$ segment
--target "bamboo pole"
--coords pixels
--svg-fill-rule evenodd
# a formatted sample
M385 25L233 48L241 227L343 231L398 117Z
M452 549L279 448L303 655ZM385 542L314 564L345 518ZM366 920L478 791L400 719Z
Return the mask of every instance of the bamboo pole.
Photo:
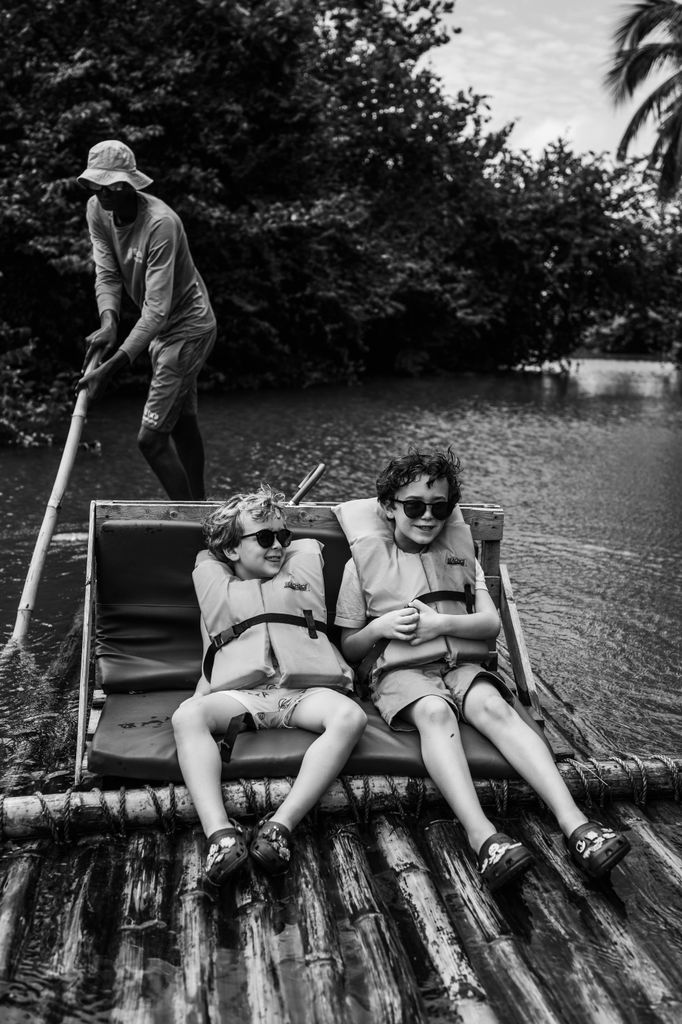
M179 836L177 859L181 866L181 876L171 908L171 926L177 937L182 980L174 996L174 1024L213 1024L221 1019L217 1002L216 981L216 959L217 937L216 917L213 906L207 898L203 881L204 843L203 835L194 833Z
M463 1024L502 1024L488 1002L486 994L460 944L425 862L416 848L408 831L396 815L387 816L379 814L371 818L371 828L382 856L394 874L405 904L412 918L416 931L450 1001Z
M132 837L127 848L126 866L119 932L120 942L113 969L114 974L111 1018L112 1024L156 1024L158 1018L157 993L148 973L148 962L152 958L156 961L170 958L164 955L169 938L165 918L169 887L169 866L168 841L166 837L155 833L139 833Z
M247 999L250 1013L249 1024L295 1024L289 1014L284 997L279 960L277 956L278 937L273 914L273 898L269 882L255 874L249 861L247 868L237 876L235 895L239 925L239 945L246 967Z
M197 817L186 786L163 786L110 791L94 790L41 795L35 794L4 798L0 819L2 839L14 839L51 834L63 828L69 834L106 830L125 831L126 827L146 827L167 824L171 818L183 826L196 824ZM682 770L682 759L645 756L636 759L618 758L580 763L575 761L559 762L557 767L571 793L578 799L606 796L611 798L633 795L633 784L639 789L642 772L646 773L648 797L668 798L674 795L677 777ZM347 811L352 806L365 806L369 800L376 810L396 808L396 799L409 808L415 805L415 796L429 804L443 799L431 780L380 776L347 776L342 783L336 780L319 801L319 809L326 814ZM289 793L292 784L286 779L248 779L248 786L239 781L222 784L223 799L229 815L240 818L256 813L260 816L280 804ZM509 805L520 806L537 803L537 798L527 783L510 779L505 785ZM489 780L475 780L477 796L484 807L496 807L500 800L500 781L493 786Z
M302 940L302 952L305 963L305 985L299 985L300 997L299 1018L309 1024L345 1024L350 1021L345 996L343 961L338 931L331 910L329 899L329 888L322 874L322 858L318 844L314 843L310 829L299 829L296 836L296 850L290 887L293 891L297 909L296 917Z
M649 1006L661 1024L679 1024L679 992L673 991L657 962L647 953L646 944L638 940L608 886L593 886L567 856L562 836L557 826L550 827L535 815L524 811L520 816L520 823L533 848L539 851L543 866L548 864L560 878L562 885L544 886L533 904L533 914L540 922L545 916L548 930L566 935L564 968L571 979L579 1024L630 1021L627 1005ZM619 971L612 977L596 970L591 945L597 942L619 963ZM611 875L612 884L623 871L640 877L645 854L635 848ZM648 883L648 890L655 893L657 881L654 873ZM587 949L581 949L581 939L587 942ZM617 804L614 809L616 818L620 809Z
M76 457L86 415L88 402L87 388L81 388L78 393L71 419L70 426L52 491L48 501L19 603L17 615L11 640L18 644L25 639L28 631L47 554L57 521L62 502L70 477ZM93 369L98 365L100 353L96 352L85 367L85 373Z
M332 824L328 822L325 828L325 844L330 852L332 870L358 950L356 958L363 971L353 984L362 987L362 996L367 1005L368 1019L386 1024L426 1024L425 1010L410 961L388 914L384 913L384 907L356 826Z
M481 882L473 868L471 853L464 851L465 841L461 832L452 820L434 820L424 829L425 841L436 881L465 948L506 1024L525 1024L529 1021L539 1024L560 1024L562 1018L557 1015L535 975L522 957L517 938L508 932L508 926L500 911L498 903ZM504 993L498 1003L499 991Z
M26 933L30 928L32 907L42 866L41 852L42 845L32 843L13 858L9 866L2 885L0 905L0 980L4 981L11 976Z

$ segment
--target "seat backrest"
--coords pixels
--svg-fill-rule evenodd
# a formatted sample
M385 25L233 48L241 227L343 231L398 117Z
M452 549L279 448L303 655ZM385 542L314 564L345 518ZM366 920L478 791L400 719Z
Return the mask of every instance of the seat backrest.
M196 553L204 547L201 525L196 521L115 519L102 523L95 539L97 582L95 650L102 689L106 692L122 692L194 688L199 677L202 651L199 627L199 610L192 581ZM347 542L337 522L292 525L296 537L314 537L324 543L324 574L330 638L338 644L340 632L333 626L336 602L344 566L350 555Z
M96 580L96 630L95 651L100 685L105 692L142 692L154 690L193 689L199 677L202 656L198 607L191 576L197 552L204 547L201 521L213 504L94 502L90 537L94 548ZM338 645L340 632L333 626L339 586L351 550L329 506L297 506L287 510L287 522L296 537L313 537L324 544L324 571L330 639ZM499 541L502 529L502 511L496 506L474 506L462 509L477 542L493 599L499 601Z

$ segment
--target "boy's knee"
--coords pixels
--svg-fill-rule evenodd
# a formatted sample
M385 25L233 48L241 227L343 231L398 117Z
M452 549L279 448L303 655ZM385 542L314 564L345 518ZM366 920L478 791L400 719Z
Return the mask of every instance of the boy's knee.
M352 701L349 700L344 702L344 706L336 711L333 717L332 723L334 727L345 734L359 738L365 730L367 723L367 716L363 709Z
M190 730L200 724L201 717L199 709L195 698L189 698L180 705L171 716L171 723L175 734L181 734Z
M479 701L467 701L467 719L474 725L478 722L484 722L494 725L504 726L509 724L516 718L516 710L498 691L492 690L481 694Z
M419 706L415 710L415 719L421 726L436 728L442 726L450 726L454 717L456 720L456 713L450 704L444 699L435 695L423 697L419 702Z

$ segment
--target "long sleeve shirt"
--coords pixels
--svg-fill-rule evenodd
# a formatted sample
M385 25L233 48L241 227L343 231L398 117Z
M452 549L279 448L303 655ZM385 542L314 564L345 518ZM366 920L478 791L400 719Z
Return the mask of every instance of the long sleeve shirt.
M140 310L140 317L121 347L132 362L156 338L168 343L182 337L190 338L204 333L216 324L206 287L193 262L183 225L178 215L163 201L153 196L137 192L138 212L134 223L117 226L111 213L103 210L95 195L88 201L86 213L96 270L95 292L99 312L109 309L119 312L123 287Z

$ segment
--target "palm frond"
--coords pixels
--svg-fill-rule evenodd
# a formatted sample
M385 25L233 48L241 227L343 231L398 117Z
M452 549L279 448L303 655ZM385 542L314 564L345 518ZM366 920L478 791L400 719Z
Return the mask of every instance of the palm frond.
M648 77L669 64L679 67L682 62L682 41L646 44L634 49L629 49L617 54L613 64L605 77L605 84L611 92L615 104L617 105L632 97L635 91L645 82Z
M623 19L616 28L613 38L616 51L637 47L650 33L663 28L676 38L682 31L682 5L674 0L642 0L642 2L631 6Z
M679 187L682 174L682 113L678 113L675 126L669 137L669 144L663 155L661 163L658 190L659 197L664 201L673 198Z
M664 104L668 103L670 110L682 107L682 69L659 85L640 105L626 127L618 146L617 159L624 160L630 145L647 120L652 119L660 120L661 114Z

